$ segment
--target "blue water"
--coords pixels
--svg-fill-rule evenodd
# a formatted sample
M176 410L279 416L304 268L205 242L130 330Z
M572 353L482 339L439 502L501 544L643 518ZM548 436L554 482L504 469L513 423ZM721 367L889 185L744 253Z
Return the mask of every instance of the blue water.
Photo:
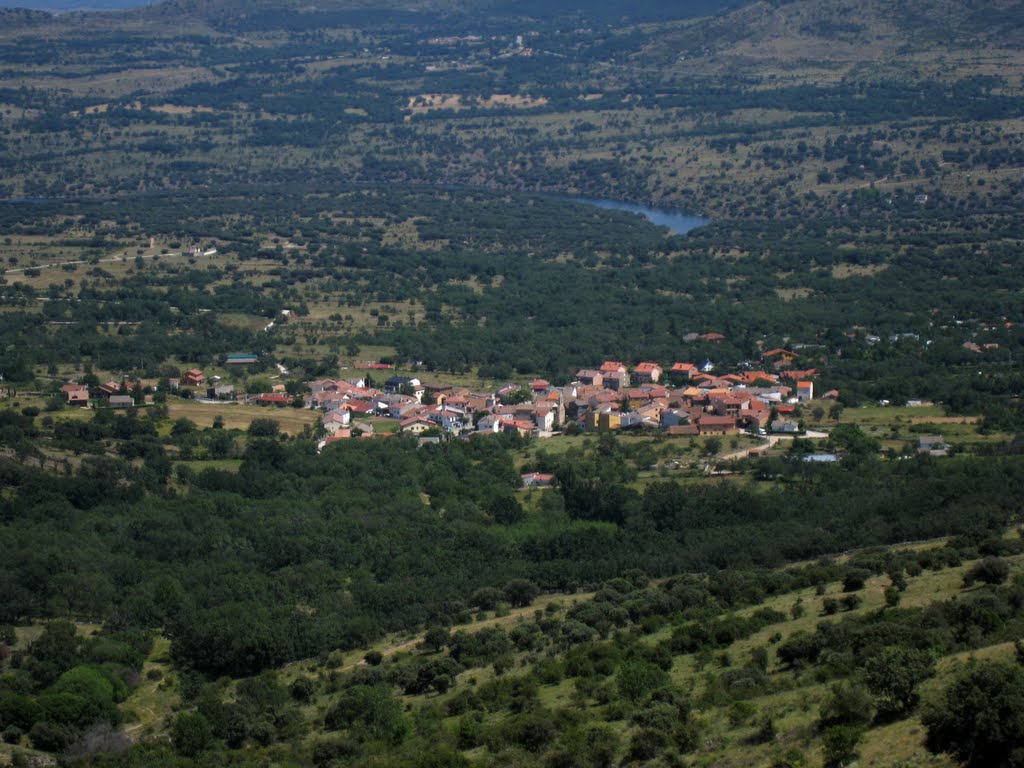
M710 223L709 219L693 216L677 211L662 210L636 204L607 200L600 200L585 198L571 198L577 202L605 209L623 211L642 215L654 224L668 228L674 234L684 234L696 228Z

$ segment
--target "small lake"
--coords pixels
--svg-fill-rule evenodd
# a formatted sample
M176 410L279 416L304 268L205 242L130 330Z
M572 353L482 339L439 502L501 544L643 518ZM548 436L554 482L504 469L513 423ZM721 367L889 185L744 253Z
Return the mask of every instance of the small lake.
M570 198L576 202L605 209L629 212L642 215L654 224L668 228L674 234L684 234L696 228L710 223L710 219L689 215L678 211L662 210L636 204L607 200L600 200L585 198Z

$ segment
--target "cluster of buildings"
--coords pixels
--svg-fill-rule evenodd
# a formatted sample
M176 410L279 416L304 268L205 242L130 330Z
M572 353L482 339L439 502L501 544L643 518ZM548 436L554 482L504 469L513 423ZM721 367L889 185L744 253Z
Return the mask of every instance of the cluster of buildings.
M797 355L782 349L764 353L762 369L715 375L713 365L679 362L667 368L655 362L641 362L631 368L618 361L606 361L598 367L579 370L568 385L555 386L540 378L525 385L508 384L489 393L425 382L413 377L392 376L380 387L367 387L364 378L310 381L309 407L326 411L321 422L328 436L324 444L342 438L373 433L370 415L398 419L399 431L419 435L430 430L456 435L503 432L546 437L558 428L573 424L586 431L610 431L630 429L663 429L670 435L730 435L743 431L795 433L800 429L795 417L798 404L814 399L815 370L792 370L787 367ZM838 397L838 391L823 394L825 399Z
M152 393L158 389L161 382L157 379L138 379L133 381L108 381L91 387L84 383L70 382L63 385L61 391L69 405L77 407L88 407L97 401L113 407L131 407L137 404L135 395L140 392L144 393L144 402L152 403ZM188 389L196 396L222 400L237 399L234 384L222 382L220 377L215 376L208 380L203 371L197 368L190 368L182 372L180 376L167 378L167 384L171 390ZM280 399L284 397L283 405L291 404L292 398L284 395L285 387L282 383L271 393L274 397L265 402L261 399L271 395L257 395L250 399L261 404L281 404ZM225 366L247 365L257 362L257 356L249 353L227 354Z
M373 435L381 417L398 421L398 431L415 435L507 433L545 437L564 427L597 432L636 429L664 430L669 436L732 435L740 431L797 433L796 407L815 398L816 370L793 370L796 354L783 348L765 351L759 367L747 364L742 371L719 375L709 361L700 364L679 362L667 367L646 360L631 367L617 361L606 361L597 367L578 370L570 383L556 386L541 378L525 384L510 383L487 392L422 381L412 376L391 375L381 386L370 386L363 377L310 381L305 406L324 411L320 421L327 436L321 445L344 438ZM270 392L256 395L236 394L234 385L213 377L208 381L201 369L190 368L168 382L170 389L189 389L198 397L283 407L296 404L282 382ZM92 388L72 382L61 387L69 404L83 406L100 397L113 407L132 407L140 393L156 391L158 381L108 382ZM232 355L228 363L251 364L254 355ZM822 400L839 396L835 391L822 394Z

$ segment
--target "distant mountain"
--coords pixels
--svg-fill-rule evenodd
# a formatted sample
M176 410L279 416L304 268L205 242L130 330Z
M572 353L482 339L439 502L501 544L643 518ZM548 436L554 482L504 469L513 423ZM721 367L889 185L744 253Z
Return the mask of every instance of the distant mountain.
M150 4L155 0L0 0L0 9L23 9L56 13L76 11L105 11L130 9Z
M674 57L681 51L705 54L711 53L751 60L806 61L848 61L877 59L906 52L911 49L938 45L959 47L980 45L1015 46L1024 42L1024 3L1020 0L908 0L896 3L885 0L759 0L682 29L671 30L654 42L649 53L658 49Z
M242 14L288 11L300 13L319 13L349 10L385 16L390 13L472 14L482 12L501 17L538 18L579 17L592 22L611 23L627 21L692 18L717 13L743 4L746 0L457 0L320 0L305 3L298 0L147 0L0 0L0 9L15 8L60 13L67 12L124 10L158 5L162 11L185 11L191 15L221 17L226 11Z

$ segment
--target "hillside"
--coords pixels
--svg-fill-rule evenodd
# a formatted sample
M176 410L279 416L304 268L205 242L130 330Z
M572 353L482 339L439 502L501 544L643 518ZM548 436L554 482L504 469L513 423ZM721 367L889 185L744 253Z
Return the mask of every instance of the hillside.
M595 594L546 595L527 606L510 609L482 591L469 601L478 607L453 626L435 625L425 634L403 635L355 653L331 653L246 680L205 684L168 663L166 644L159 638L142 668L143 682L120 706L129 718L125 731L137 743L117 760L94 758L84 765L120 765L169 759L160 739L170 735L176 753L202 764L245 756L290 765L527 765L658 765L682 759L717 765L842 765L858 756L872 766L957 764L925 750L922 717L931 724L944 691L965 674L997 662L1020 665L1013 643L1024 625L1019 603L1023 571L1020 538L1015 534L973 545L962 540L867 551L770 572L734 572L650 581L637 569L603 584ZM978 586L982 563L1003 568L990 584Z
M800 50L804 59L829 58L829 53L821 46L831 42L838 47L830 54L843 59L872 54L877 48L892 55L900 48L903 55L915 49L937 45L955 48L970 45L1012 46L1019 36L1024 5L1016 0L1000 0L994 3L966 0L919 0L895 5L874 0L843 0L827 4L809 0L790 0L783 2L764 1L747 3L743 7L691 26L687 33L694 44L716 44L721 52L752 50L756 45L768 50L788 39L787 49L794 55Z

